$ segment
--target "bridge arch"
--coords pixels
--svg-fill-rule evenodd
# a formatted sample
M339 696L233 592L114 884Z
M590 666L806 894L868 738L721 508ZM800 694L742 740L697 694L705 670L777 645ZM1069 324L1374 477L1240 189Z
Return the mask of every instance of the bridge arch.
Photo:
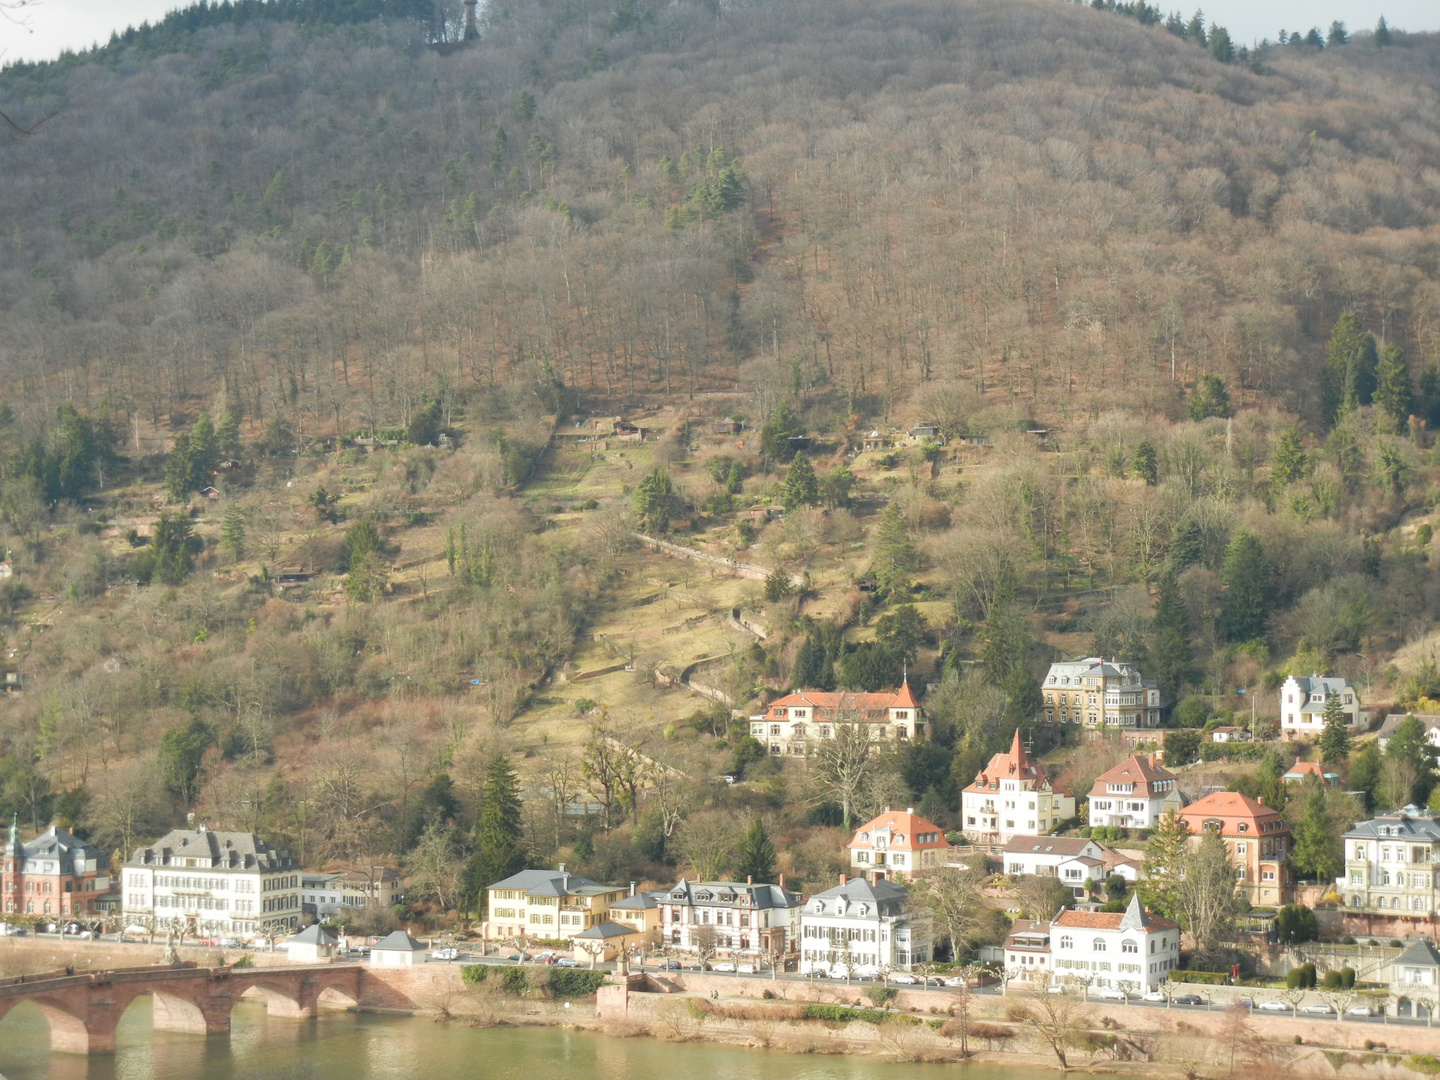
M0 1001L0 1020L10 1013L16 1005L31 1003L44 1017L48 1026L52 1051L82 1053L104 1052L114 1049L114 1024L108 1024L108 1031L102 1017L100 1023L76 1013L74 1005L61 999L43 996L33 996L28 998Z
M316 1001L318 994L313 992L307 993L303 987L297 991L289 988L279 981L261 979L250 983L241 996L251 998L260 998L265 1001L268 1015L278 1017L311 1018L316 1015Z
M344 988L333 985L327 985L320 992L317 999L317 1005L321 1008L354 1010L360 1006L357 997Z

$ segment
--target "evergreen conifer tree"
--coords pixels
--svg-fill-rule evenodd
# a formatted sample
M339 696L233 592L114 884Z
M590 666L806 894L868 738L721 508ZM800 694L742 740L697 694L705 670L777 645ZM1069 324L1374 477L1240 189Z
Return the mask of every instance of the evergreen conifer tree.
M781 501L787 511L792 511L801 506L815 505L819 500L818 481L812 464L807 456L800 454L794 458L787 470Z
M772 412L761 431L761 447L766 458L773 462L788 463L796 452L790 440L802 432L801 422L788 401L781 401Z
M1138 479L1144 480L1146 484L1152 486L1158 482L1158 455L1154 444L1148 439L1143 439L1136 447L1131 464L1131 475Z
M1204 538L1202 529L1196 521L1190 520L1175 528L1169 552L1169 564L1174 573L1179 574L1191 566L1201 562L1204 555Z
M1303 447L1299 431L1292 426L1283 430L1277 438L1273 459L1272 479L1279 485L1288 485L1304 478L1309 474L1311 464Z
M1294 844L1291 859L1298 872L1325 881L1333 881L1343 867L1338 848L1338 833L1329 815L1324 782L1309 783L1300 815L1292 830Z
M1231 407L1228 390L1223 381L1216 375L1204 375L1197 380L1187 403L1187 414L1192 421L1201 421L1210 417L1227 417L1231 415ZM1223 39L1227 48L1229 44L1228 34ZM1225 34L1223 30L1217 28L1215 35Z
M1383 14L1378 20L1374 31L1373 38L1374 42L1377 47L1384 47L1392 44L1392 36Z
M1403 354L1398 345L1391 343L1381 350L1376 371L1376 387L1373 399L1375 407L1389 422L1391 431L1402 432L1413 407L1413 396L1408 371Z
M1173 568L1162 575L1159 584L1156 609L1152 625L1148 665L1160 684L1165 701L1175 701L1191 672L1192 658L1187 615L1180 593L1177 576Z
M1348 724L1348 714L1344 711L1338 694L1332 694L1328 696L1323 718L1323 729L1318 742L1322 763L1333 764L1341 762L1347 758L1350 746L1350 732Z
M496 754L487 765L478 819L474 831L475 853L467 866L466 883L468 906L484 906L487 887L525 868L526 860L523 831L522 806L516 774L504 754Z
M797 655L793 679L794 690L823 688L828 680L827 673L829 660L826 649L819 636L813 633L808 634Z
M877 527L874 544L875 548L874 571L878 583L888 591L908 587L910 573L917 568L919 562L917 550L897 503L892 502L885 510Z
M756 883L773 883L775 876L776 852L761 819L757 814L748 830L742 835L735 854L735 871L737 880L752 879Z
M1272 573L1264 547L1258 537L1243 528L1236 532L1227 548L1222 569L1222 584L1224 591L1220 621L1221 627L1228 641L1239 642L1262 639L1271 606Z
M238 562L243 558L245 549L245 525L243 513L238 504L232 502L227 508L223 520L220 540L221 546L233 563Z
M663 533L668 529L670 520L679 502L678 497L668 473L662 468L656 468L639 482L635 490L634 506L644 529L651 534Z

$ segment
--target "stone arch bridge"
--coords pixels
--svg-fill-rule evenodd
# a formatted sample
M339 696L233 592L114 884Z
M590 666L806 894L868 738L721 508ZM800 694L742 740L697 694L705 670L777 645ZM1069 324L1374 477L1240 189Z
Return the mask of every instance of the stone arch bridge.
M269 1015L305 1018L317 1016L321 996L331 991L327 1000L350 1008L359 1004L364 968L360 965L330 965L260 968L201 968L191 964L80 972L70 969L0 980L0 1020L18 1004L30 1000L42 1010L50 1026L52 1050L79 1053L114 1052L117 1025L126 1008L138 997L149 994L153 997L153 1022L156 1030L208 1034L229 1034L233 1006L247 991L258 990L265 998Z

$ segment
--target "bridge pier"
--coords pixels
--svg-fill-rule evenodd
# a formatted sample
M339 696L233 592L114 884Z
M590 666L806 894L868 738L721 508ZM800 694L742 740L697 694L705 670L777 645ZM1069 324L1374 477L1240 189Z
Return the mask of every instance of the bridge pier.
M184 998L152 991L152 1022L154 1030L206 1035L229 1034L231 1027L231 1017L234 1001L227 989L210 995Z
M312 977L301 978L294 997L289 997L271 990L261 983L260 988L265 992L268 1016L302 1019L313 1019L319 1015L319 998L323 990Z
M112 1001L92 1001L83 1019L57 1006L45 1001L35 1002L46 1016L51 1034L51 1049L55 1052L83 1054L114 1053L116 1046L116 1030L123 1007Z

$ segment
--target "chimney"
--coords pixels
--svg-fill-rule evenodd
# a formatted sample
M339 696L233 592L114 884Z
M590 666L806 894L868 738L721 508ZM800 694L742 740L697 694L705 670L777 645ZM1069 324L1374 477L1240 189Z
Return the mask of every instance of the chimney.
M847 883L847 879L843 870L839 874L839 883L842 887Z
M909 807L906 812L907 814L914 815L915 813L915 807Z
M628 895L632 897L636 896L636 888L637 884L634 880L630 880L628 887Z
M779 875L779 885L782 890L785 888L785 883L786 881L784 872Z
M1264 796L1259 796L1256 801L1260 805L1264 805Z
M747 885L753 885L754 883L753 875L747 875Z
M565 863L559 863L557 866L557 872L563 875L566 871Z

